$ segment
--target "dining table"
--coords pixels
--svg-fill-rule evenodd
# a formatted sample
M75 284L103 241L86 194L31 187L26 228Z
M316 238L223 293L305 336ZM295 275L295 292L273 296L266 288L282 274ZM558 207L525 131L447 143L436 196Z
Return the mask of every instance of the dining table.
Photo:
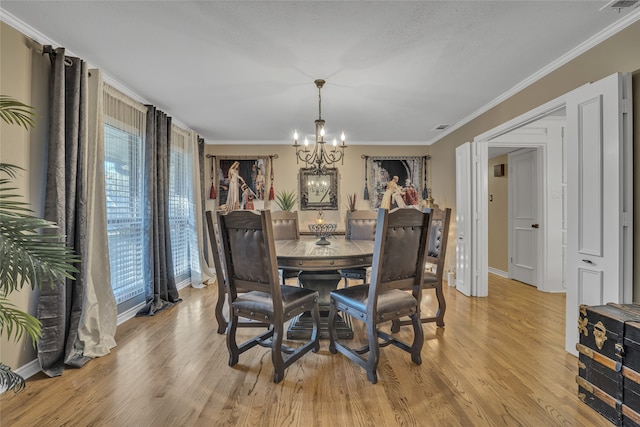
M350 240L338 235L327 238L325 244L316 244L320 241L316 237L304 235L300 239L290 240L276 240L275 244L278 268L300 271L298 278L300 285L317 291L319 295L318 303L320 314L320 338L328 338L328 319L330 300L330 292L336 289L341 281L340 269L348 269L371 266L374 249L374 240ZM303 313L291 321L287 333L287 339L307 339L311 336L313 326L310 313ZM350 323L350 319L339 317L336 322L336 327L338 338L343 339L353 338L353 333Z

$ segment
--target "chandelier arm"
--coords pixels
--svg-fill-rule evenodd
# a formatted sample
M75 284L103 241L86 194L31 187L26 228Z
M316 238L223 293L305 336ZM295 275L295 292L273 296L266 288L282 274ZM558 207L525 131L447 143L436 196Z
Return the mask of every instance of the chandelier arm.
M296 162L303 161L308 169L311 165L315 169L315 173L320 174L324 173L328 167L330 167L340 161L343 165L344 157L345 142L344 131L341 137L342 143L339 147L335 145L331 148L325 147L325 122L322 118L321 113L321 90L326 81L319 79L314 82L318 89L318 118L315 122L315 142L311 150L307 144L307 140L306 136L304 148L298 144L298 133L294 131L294 146L296 150Z

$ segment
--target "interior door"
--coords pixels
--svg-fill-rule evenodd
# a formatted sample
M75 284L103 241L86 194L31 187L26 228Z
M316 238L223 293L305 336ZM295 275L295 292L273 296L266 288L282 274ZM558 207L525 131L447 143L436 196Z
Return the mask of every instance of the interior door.
M632 296L631 270L632 232L632 194L631 99L631 80L629 75L616 74L577 89L567 95L567 213L568 217L566 323L566 350L576 355L575 344L578 340L577 322L580 304L599 305L610 302L619 303L630 303Z
M472 209L472 144L468 142L461 145L456 148L456 289L465 295L472 296L472 247L473 243L472 234L472 224L473 220Z
M509 188L510 220L510 274L512 279L531 285L537 286L537 259L539 224L538 218L537 165L537 156L535 150L521 150L509 156Z

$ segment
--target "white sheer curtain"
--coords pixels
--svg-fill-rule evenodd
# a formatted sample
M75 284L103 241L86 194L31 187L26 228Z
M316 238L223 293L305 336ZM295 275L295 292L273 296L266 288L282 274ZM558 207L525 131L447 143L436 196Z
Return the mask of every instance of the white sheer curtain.
M179 191L183 197L174 196L173 204L179 201L180 208L177 214L185 216L188 222L188 239L184 240L184 236L172 236L172 248L174 252L174 263L179 263L179 254L182 245L187 245L186 250L189 254L190 282L193 287L201 287L203 282L212 276L204 259L203 238L201 231L203 227L203 221L201 209L201 185L199 167L198 140L196 133L185 130L173 124L171 137L172 163L172 186L183 186ZM174 224L175 231L180 227ZM173 220L175 224L179 221Z
M192 177L194 185L194 204L195 208L194 213L195 226L198 249L197 247L198 260L202 274L202 281L206 282L215 276L215 272L211 271L205 258L205 246L207 246L208 242L202 232L205 228L203 215L202 186L205 185L201 180L201 176L199 168L200 160L198 145L198 136L196 132L190 131L190 142L192 157L192 163L194 166L192 170Z
M111 348L116 347L115 335L117 323L117 307L111 286L107 239L106 226L107 222L105 200L104 149L103 94L103 84L101 71L93 69L89 73L88 86L89 90L87 168L87 186L90 190L87 195L87 209L90 213L87 217L87 251L84 261L86 272L84 308L78 330L80 340L84 342L84 357L98 357L108 354Z

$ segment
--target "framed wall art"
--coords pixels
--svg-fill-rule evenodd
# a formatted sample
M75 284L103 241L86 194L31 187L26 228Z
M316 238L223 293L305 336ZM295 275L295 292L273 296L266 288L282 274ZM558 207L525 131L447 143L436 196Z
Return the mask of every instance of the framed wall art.
M264 203L268 198L269 192L267 175L269 166L269 157L265 156L245 157L247 156L225 157L220 156L216 158L217 186L217 209L234 210L242 209L255 210L264 209Z
M316 173L314 169L301 168L299 172L299 189L301 210L338 210L338 170L334 168L328 168L321 174Z
M368 182L369 188L369 197L372 209L383 207L390 209L412 205L419 206L422 199L421 195L426 187L426 156L394 156L390 157L378 156L369 156L367 168L369 172Z

